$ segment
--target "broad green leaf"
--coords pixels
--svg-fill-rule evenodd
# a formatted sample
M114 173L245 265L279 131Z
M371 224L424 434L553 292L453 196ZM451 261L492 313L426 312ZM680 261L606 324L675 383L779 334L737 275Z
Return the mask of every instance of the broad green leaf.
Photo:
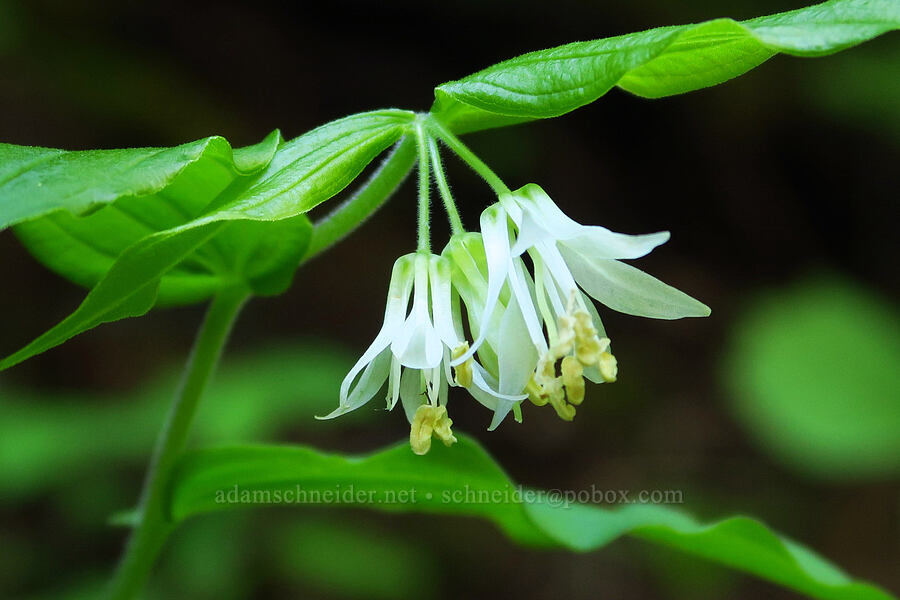
M198 226L208 222L223 220L246 219L269 221L289 218L306 212L338 193L358 176L368 163L405 133L415 114L405 110L383 110L349 116L324 125L286 143L280 148L264 172L244 189L218 202L212 211L191 225Z
M57 325L17 352L0 361L0 371L63 343L75 335L104 323L145 314L155 303L161 277L171 268L213 237L222 227L222 223L213 223L204 227L188 230L183 234L177 235L166 232L149 236L127 249L115 262L105 277L95 286L76 310Z
M782 462L805 473L832 480L890 477L900 473L900 326L900 316L892 306L853 283L836 280L818 280L799 284L793 289L772 292L755 300L737 322L725 361L725 382L731 392L735 414L763 449Z
M699 24L658 28L642 32L587 42L579 42L526 54L497 64L459 80L437 86L432 112L450 128L460 133L561 115L594 101L616 86L643 97L655 98L682 93L718 84L740 75L779 53L801 56L822 56L848 48L900 27L900 4L894 0L833 0L811 7L741 22L719 19Z
M76 158L42 176L22 166L14 176L40 187L63 186L54 212L38 220L49 223L22 226L23 238L54 269L94 287L80 307L60 324L0 363L1 370L62 343L73 336L105 322L146 313L156 302L161 289L163 303L199 301L228 285L247 285L259 294L274 294L285 290L310 239L311 225L304 213L342 190L380 153L403 135L414 113L388 110L355 115L329 123L279 146L272 155L266 144L236 154L236 163L260 166L260 160L272 156L265 167L253 174L215 178L211 174L218 161L199 161L195 169L170 181L152 194L111 197L127 188L119 180L100 185L104 198L112 203L82 222L62 212L73 203L66 198L78 196L64 187L78 171ZM0 206L16 206L29 203L28 190L0 187ZM25 160L38 172L49 161ZM137 175L128 169L125 181L132 186ZM82 211L97 204L81 204ZM45 200L41 211L51 210ZM121 173L113 170L113 180Z
M201 215L211 202L237 182L268 164L283 140L276 130L258 145L235 150L227 159L209 152L198 156L152 193L119 197L89 214L78 216L67 210L59 210L43 217L21 223L15 228L16 234L34 256L51 270L85 287L94 287L99 283L126 249L149 235L185 224ZM250 280L263 274L265 264L245 264L255 245L264 249L277 239L281 247L271 248L265 255L272 269L280 272L278 261L299 256L308 240L309 224L303 218L280 225L266 233L250 222L230 224L165 274L160 281L158 303L165 305L200 302L235 279ZM47 180L40 188L62 188L67 180L62 175L57 182L54 172L64 169L55 167L46 173L37 167L28 175ZM98 187L121 184L123 178L140 179L144 168L140 166L133 171L117 172L107 183L94 181ZM69 152L65 163L70 170L95 153ZM102 191L106 197L115 198L116 190ZM154 173L150 170L142 176L153 179ZM61 198L65 198L65 189L57 189ZM254 274L245 272L244 266L254 269ZM164 149L159 156L165 156L169 151ZM97 151L103 153L120 151Z
M523 544L586 551L596 550L625 534L655 542L741 570L814 597L826 599L889 599L889 594L871 585L851 580L837 568L795 542L775 534L759 522L743 516L705 524L682 512L663 505L629 504L616 509L568 503L562 496L518 488L474 441L463 436L452 448L434 447L426 457L416 457L405 444L364 457L346 457L302 447L272 446L248 446L201 450L187 454L172 473L169 515L177 522L196 514L255 505L296 504L348 505L400 512L421 512L482 517L495 523L512 539Z
M60 210L78 215L98 209L121 198L152 195L165 189L187 168L197 163L216 166L220 172L206 172L207 177L220 180L224 174L234 175L252 173L268 164L280 140L279 132L274 132L258 146L244 152L232 151L230 144L223 138L215 136L171 148L148 148L78 151L0 144L0 229Z

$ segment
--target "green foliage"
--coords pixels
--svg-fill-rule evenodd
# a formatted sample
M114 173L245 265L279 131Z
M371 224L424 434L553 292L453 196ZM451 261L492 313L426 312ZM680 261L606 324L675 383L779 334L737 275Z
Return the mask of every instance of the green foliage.
M257 172L269 163L281 140L280 132L276 131L256 146L233 152L229 143L221 137L211 137L172 148L145 148L106 150L74 151L0 144L0 229L61 210L80 216L122 198L150 196L165 190L188 168L198 164L207 168L192 179L186 192L195 192L203 187L223 187L239 176ZM195 206L185 206L199 211L205 203L198 197ZM165 202L165 198L157 198L156 203Z
M0 505L45 491L50 487L84 480L85 473L115 465L141 462L152 448L156 433L154 425L163 423L167 405L178 382L177 370L173 368L140 384L127 400L89 396L82 394L38 393L0 385L0 499ZM352 362L352 357L327 344L317 343L274 344L264 351L225 357L199 408L193 436L199 444L219 441L244 442L273 437L286 427L328 429L348 423L315 421L313 416L325 413L333 407L335 390ZM371 413L361 411L348 416L353 420L366 419ZM302 380L302 401L299 384Z
M454 131L461 132L497 127L530 120L559 116L596 100L615 86L643 97L656 98L682 93L718 84L742 74L779 53L801 56L822 56L856 45L886 32L900 28L900 5L892 0L832 0L816 6L741 22L719 19L700 24L657 28L638 33L586 42L579 42L526 54L500 63L458 80L442 84L436 88L433 112Z
M868 584L853 581L834 566L797 543L777 535L757 521L742 516L704 525L681 511L655 504L630 504L614 509L565 502L564 497L524 490L517 499L515 486L500 468L475 442L462 436L452 448L436 447L425 457L414 456L406 443L362 458L328 454L304 447L270 446L243 446L199 450L185 455L172 474L169 512L175 523L197 514L256 505L293 504L302 492L307 503L330 505L349 505L398 512L419 512L482 517L493 522L516 542L542 547L559 547L581 552L596 550L625 534L663 545L744 571L818 598L887 599L890 595Z
M835 279L807 282L789 290L774 292L755 301L738 324L726 363L726 382L731 391L737 416L765 450L779 460L803 472L830 479L852 479L891 476L900 473L900 375L900 318L889 305L852 284Z
M22 239L44 263L63 275L93 288L75 313L19 351L0 362L0 370L15 365L102 323L144 314L157 303L196 302L227 286L245 285L262 295L281 293L288 286L311 237L311 225L304 213L345 188L374 157L400 137L412 114L404 111L383 111L352 116L325 125L291 141L281 143L277 131L257 146L237 151L225 162L229 147L220 137L169 150L134 150L124 165L119 151L70 152L5 145L0 149L6 162L0 178L0 222L9 224L37 218L19 227ZM97 210L80 219L75 215ZM38 202L31 201L36 189Z
M349 185L373 159L424 121L406 110L381 110L345 117L286 142L276 130L255 146L233 150L222 137L211 137L176 147L74 152L0 144L0 231L10 226L43 265L92 291L69 317L0 363L1 371L102 323L144 314L157 304L192 304L237 287L262 295L284 292L310 246L314 227L305 214ZM661 505L631 504L614 509L566 504L562 498L532 491L517 501L518 489L480 447L464 437L450 450L436 446L426 458L414 456L405 444L362 458L326 454L304 447L244 446L193 451L151 474L148 498L165 500L162 517L153 503L132 514L139 540L117 588L120 598L138 587L168 526L196 514L240 506L245 492L256 505L301 490L344 504L348 490L354 502L376 509L481 517L498 525L513 541L534 546L591 552L626 534L708 559L819 598L888 598L880 589L850 579L817 555L744 516L704 525L685 513ZM694 25L668 27L529 53L436 88L432 119L459 133L558 116L596 100L615 86L643 97L656 98L712 86L738 76L779 53L801 56L825 56L900 27L900 5L894 0L832 0L821 5L743 22L721 19ZM775 301L741 331L730 365L741 415L776 454L813 472L879 474L896 471L900 430L896 408L897 320L867 300L831 287L815 297ZM77 431L80 407L62 417L5 398L0 463L5 489L21 495L40 488L58 471L110 457L108 439L98 433L97 443L64 444L68 431ZM277 380L268 392L322 414L314 383L322 383L321 398L331 398L339 376L329 377L330 363L279 352L282 363L269 379L261 366L211 395L232 398L218 413L229 417L234 437L262 435L275 424L256 414L281 415L259 388L259 381ZM363 187L359 209L328 220L317 232L316 252L328 246L388 197L413 160L409 141L399 146L387 178ZM326 575L325 565L334 563L352 572L368 569L382 596L419 592L416 585L397 593L399 579L374 580L377 562L343 563L353 547L373 541L324 528L306 536L334 542L330 554L297 550L297 560L320 560L311 572ZM151 445L143 424L162 415L156 389L108 422L122 456L135 456ZM199 438L220 438L223 420L200 418ZM180 452L186 425L160 445L166 458ZM302 378L305 404L281 386ZM205 365L212 367L218 355L218 341L207 349ZM56 450L63 445L73 450L61 458ZM188 403L199 400L202 383ZM230 323L220 323L222 340ZM313 370L303 377L303 361Z
M226 140L215 136L173 148L70 152L0 144L0 229L18 223L17 234L39 260L59 274L92 289L80 307L61 323L0 363L1 371L100 324L145 313L156 304L198 303L225 287L240 285L262 295L281 293L290 283L293 272L310 243L311 224L303 214L351 184L368 163L407 132L416 115L399 109L362 113L334 121L285 143L277 131L257 145L232 151ZM660 97L718 84L751 69L778 52L815 57L850 47L900 26L900 8L890 0L832 0L821 5L739 23L725 18L696 25L668 27L529 53L436 88L433 115L456 133L561 115L600 97L615 85L644 97Z

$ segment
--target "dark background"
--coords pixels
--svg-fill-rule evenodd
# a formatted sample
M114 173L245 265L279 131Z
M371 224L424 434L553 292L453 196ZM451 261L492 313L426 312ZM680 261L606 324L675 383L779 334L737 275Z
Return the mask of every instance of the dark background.
M673 239L637 265L713 307L709 319L669 322L645 320L601 311L620 363L620 382L590 392L572 425L533 407L520 427L510 422L487 435L488 413L461 395L453 405L454 427L478 437L519 483L548 488L683 489L687 508L707 520L739 512L756 516L863 578L900 591L900 490L894 477L833 482L785 466L761 449L732 413L720 369L734 326L757 294L786 288L823 273L893 303L899 294L896 237L900 117L900 39L889 35L845 54L815 60L778 57L724 86L652 102L614 90L594 104L562 118L468 136L465 140L512 187L536 181L576 220L630 233L671 230ZM278 127L288 139L345 114L383 107L427 110L433 86L531 49L728 15L740 19L803 6L797 1L592 2L581 0L431 3L330 1L321 3L69 1L0 2L0 141L74 149L175 145L217 133L246 146ZM364 513L266 510L201 520L179 532L152 585L164 597L375 597L372 588L335 585L298 564L340 524L358 555L396 556L398 573L422 597L696 597L707 594L737 598L793 597L771 585L628 540L586 556L518 549L484 522ZM415 191L408 181L390 203L349 240L298 272L292 290L277 299L254 300L239 322L229 352L254 352L292 339L330 340L347 359L365 348L379 327L391 263L415 245ZM30 597L106 574L119 552L124 533L105 526L99 505L125 509L137 496L143 465L138 461L106 461L101 454L80 476L91 483L93 511L79 518L72 486L0 502L0 596ZM187 354L202 308L161 309L144 318L103 326L0 376L7 387L52 395L73 390L127 404L148 377ZM0 234L0 354L9 354L73 310L85 292L46 271L6 232ZM306 415L285 421L263 441L310 443L330 449L364 453L408 435L403 416L376 411L362 424L318 428ZM493 200L489 188L449 156L448 174L466 223L474 227L479 211ZM353 540L360 530L389 549ZM90 422L80 421L84 437L97 434ZM304 402L304 382L297 380L296 403ZM141 427L154 432L161 422L149 418ZM306 548L286 560L284 548Z

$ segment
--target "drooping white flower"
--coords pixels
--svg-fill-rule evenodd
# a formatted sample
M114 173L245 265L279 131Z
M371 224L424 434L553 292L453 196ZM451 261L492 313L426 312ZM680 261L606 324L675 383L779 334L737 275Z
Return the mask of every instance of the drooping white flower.
M372 343L349 372L341 384L339 407L324 418L334 418L360 407L369 402L387 382L387 409L392 410L400 399L411 426L411 446L416 453L423 454L430 448L432 434L448 445L456 441L450 429L451 423L446 410L448 385L467 387L482 403L503 401L510 402L525 399L525 394L510 399L496 392L490 384L490 375L470 357L451 367L451 358L463 355L468 349L462 326L459 294L453 291L450 259L425 252L416 252L399 258L394 264L382 327Z
M387 409L392 409L400 400L411 426L410 445L417 454L428 452L433 435L449 446L455 441L447 411L448 387L461 386L494 413L489 429L494 429L512 410L520 419L519 404L527 397L536 405L550 404L562 419L571 420L585 396L585 378L596 383L616 381L617 363L597 311L588 295L613 309L635 315L666 319L709 315L708 307L620 260L641 257L668 239L668 232L629 236L596 226L583 226L565 216L538 186L530 185L504 195L481 214L481 232L455 234L439 257L422 250L399 258L394 265L382 329L342 383L339 407L326 418L338 416L366 404L387 383Z
M539 186L531 184L499 197L499 202L484 211L481 222L487 272L487 282L481 320L488 320L501 306L514 306L538 359L529 378L521 384L535 404L551 404L562 418L570 420L584 396L584 377L596 382L615 381L617 374L617 364L598 314L581 290L612 309L639 316L666 319L709 315L709 307L638 269L619 261L642 257L669 238L668 232L640 235L619 234L602 227L581 225L565 216ZM470 349L456 360L462 360L475 353L487 342L492 328L483 328L476 337ZM529 277L521 258L526 252L534 265L534 280ZM502 340L490 345L499 356L506 345ZM503 294L511 295L513 302L503 302ZM523 350L516 348L506 352L521 355Z
M613 232L603 227L581 225L565 215L538 185L529 184L516 191L501 197L500 201L519 230L513 255L528 250L530 254L539 253L553 273L565 278L563 264L568 267L576 282L591 296L613 310L637 316L661 319L674 319L709 316L710 310L705 304L620 260L640 258L668 240L669 231L642 235L630 235Z
M478 342L478 348L454 354L451 365L462 364L473 359L477 352L477 361L472 362L473 385L468 388L471 396L495 413L489 429L494 430L511 410L525 397L524 388L536 364L538 356L525 323L525 314L507 285L494 289L490 284L497 281L498 274L490 269L482 234L466 233L453 236L442 254L451 260L453 286L465 305L469 330ZM521 260L516 258L514 268L521 267ZM490 302L490 310L484 308Z

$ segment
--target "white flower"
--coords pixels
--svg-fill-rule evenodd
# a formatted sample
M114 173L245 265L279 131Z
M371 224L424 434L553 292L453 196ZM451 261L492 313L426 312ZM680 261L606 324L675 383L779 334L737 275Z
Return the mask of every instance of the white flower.
M481 328L469 350L456 360L465 360L488 342L494 352L534 366L529 378L516 378L535 404L551 404L562 418L570 421L584 396L584 377L596 382L616 381L617 365L598 314L581 290L612 309L639 316L666 319L709 315L709 309L697 300L619 260L641 257L669 239L668 232L640 235L625 235L597 226L584 226L566 217L539 186L530 184L516 191L501 195L499 202L483 211L481 223L488 276L480 322L492 319L495 312L512 306L530 341L531 355L525 360L526 351L521 348L522 333L507 332L492 344L489 339L492 328ZM526 252L534 264L534 280L529 277L521 258ZM512 299L504 303L504 294Z
M453 287L466 307L469 330L478 341L478 347L454 354L451 365L455 366L472 360L477 351L478 361L472 362L473 385L469 387L470 394L484 406L495 412L489 430L493 430L519 402L528 396L523 391L536 364L538 355L529 337L524 314L513 295L501 286L496 290L488 283L498 281L497 276L489 271L490 262L480 233L466 233L453 236L442 254L450 259ZM522 269L521 260L515 260L516 266ZM490 298L491 307L485 310Z
M566 217L537 185L529 185L504 195L481 214L481 233L455 234L439 257L423 250L400 258L394 264L382 328L341 384L339 407L326 418L336 417L368 403L387 382L387 408L392 410L400 399L411 426L410 445L417 454L428 452L433 435L449 446L455 441L447 411L448 387L461 386L494 413L489 429L495 429L511 411L520 419L520 403L527 397L536 405L551 404L562 419L571 420L585 396L585 378L597 383L616 381L617 363L596 310L587 294L615 310L641 316L666 319L709 315L707 306L620 260L642 257L670 237L667 232L644 235L624 235L596 226L583 226ZM533 275L527 267L525 257L531 260Z
M334 418L360 407L370 401L387 382L387 409L392 410L400 399L411 425L411 446L416 453L423 454L430 448L432 434L448 445L456 441L450 429L451 422L446 411L448 384L466 387L483 403L512 402L526 398L523 393L512 399L494 391L490 374L470 358L460 361L451 371L451 357L459 357L469 349L463 334L458 294L453 293L451 278L451 260L425 252L416 252L399 258L394 264L382 327L372 343L349 372L341 384L339 407L324 418Z

